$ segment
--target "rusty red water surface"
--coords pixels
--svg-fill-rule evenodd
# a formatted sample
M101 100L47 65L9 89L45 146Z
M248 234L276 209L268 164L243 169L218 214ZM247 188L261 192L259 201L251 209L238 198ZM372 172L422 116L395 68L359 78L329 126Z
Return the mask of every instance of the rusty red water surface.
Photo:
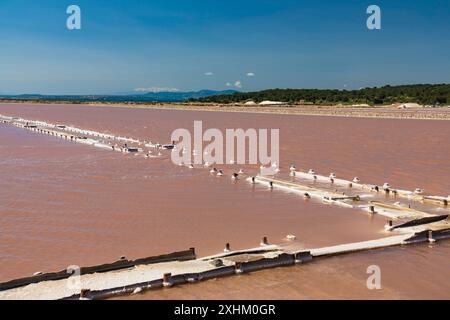
M0 124L0 281L32 274L37 271L55 271L70 265L93 265L115 260L122 255L133 258L196 247L200 256L220 252L226 242L231 242L233 248L253 247L259 244L261 236L268 236L273 243L281 243L287 234L294 234L307 246L318 246L366 240L384 236L383 226L386 219L367 215L361 212L305 201L297 195L255 187L243 181L234 184L228 176L237 167L225 168L227 175L222 178L209 175L208 170L191 170L173 165L170 159L145 159L71 143ZM305 171L311 168L326 175L335 171L339 177L351 179L356 176L369 183L389 183L396 187L410 190L420 187L432 194L447 196L450 192L450 126L447 121L395 120L162 110L118 108L71 105L49 105L1 104L0 114L65 124L93 130L147 140L169 142L171 132L178 128L192 129L194 120L202 120L204 128L275 128L281 131L281 169L287 173L292 162ZM251 285L240 286L250 280L227 279L143 296L150 298L188 297L195 298L301 298L366 297L370 298L427 297L449 297L449 271L450 246L444 243L431 247L392 249L388 253L360 254L354 257L338 257L328 262L320 262L304 267L257 273ZM374 262L382 266L389 282L389 288L379 293L367 292L365 268ZM233 287L232 294L218 293L218 283L226 287ZM325 287L326 278L334 284Z

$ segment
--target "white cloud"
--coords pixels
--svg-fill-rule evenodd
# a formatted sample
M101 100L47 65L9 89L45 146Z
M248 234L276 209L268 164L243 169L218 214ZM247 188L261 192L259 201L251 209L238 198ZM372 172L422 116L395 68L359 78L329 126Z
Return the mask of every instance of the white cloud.
M231 87L242 88L242 84L241 81L237 80L239 81L234 82L234 84L233 84L229 82L226 83L227 88L228 87Z
M212 76L215 74L212 72L207 72L203 74L206 76Z
M179 90L179 89L167 87L152 87L146 88L142 87L140 88L135 88L134 91L137 92L145 92L149 93L150 92L154 93L163 92L178 92Z
M245 75L248 77L254 77L255 75L255 73L251 72L250 72Z

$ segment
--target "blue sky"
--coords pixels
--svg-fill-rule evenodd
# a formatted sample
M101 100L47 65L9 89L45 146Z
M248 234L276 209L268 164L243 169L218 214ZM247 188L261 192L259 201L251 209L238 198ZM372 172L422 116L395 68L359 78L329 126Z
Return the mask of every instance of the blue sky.
M131 92L137 88L171 88L181 90L218 89L236 88L246 91L274 88L318 88L357 89L361 87L389 84L422 83L450 83L450 0L388 0L384 1L326 0L293 1L289 0L190 0L70 0L0 0L0 94L31 93L56 94L105 94ZM373 31L366 28L366 8L372 4L380 5L382 12L382 29ZM72 3L81 7L82 30L69 31L66 27L66 9Z

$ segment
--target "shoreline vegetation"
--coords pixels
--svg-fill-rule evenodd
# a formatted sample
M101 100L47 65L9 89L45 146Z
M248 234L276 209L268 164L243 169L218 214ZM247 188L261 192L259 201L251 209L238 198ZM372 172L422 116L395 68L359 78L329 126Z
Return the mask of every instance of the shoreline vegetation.
M257 103L261 103L265 101L278 101L290 104L315 105L366 105L370 106L381 105L386 105L398 103L415 103L426 106L433 106L450 105L450 84L416 84L412 85L405 85L393 86L387 85L382 87L364 88L356 90L304 89L272 89L255 92L237 92L232 94L211 96L194 99L190 99L191 102L224 103L252 102Z
M184 102L140 101L135 98L127 101L126 96L113 96L109 97L101 96L43 96L31 97L26 95L22 96L0 97L0 103L63 104L98 106L162 109L173 110L208 111L278 114L296 115L327 116L402 119L450 120L450 84L387 86L379 88L368 88L350 91L341 90L293 89L276 89L245 93L240 92L224 95L218 95L196 99L190 99Z

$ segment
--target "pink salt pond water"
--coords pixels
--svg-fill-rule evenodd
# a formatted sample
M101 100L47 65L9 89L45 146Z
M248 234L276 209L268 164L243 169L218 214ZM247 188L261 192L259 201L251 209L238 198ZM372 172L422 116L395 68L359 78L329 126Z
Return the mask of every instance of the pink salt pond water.
M207 170L175 166L167 156L162 159L146 159L72 143L1 124L0 131L0 281L31 275L37 271L49 272L63 269L69 265L93 265L116 260L120 256L124 255L131 259L196 247L199 257L220 252L228 241L234 249L258 246L262 236L267 236L272 243L284 243L286 234L293 234L306 246L322 246L384 237L384 218L303 199L299 195L252 185L242 180L234 184L229 177L238 167L222 166L226 173L224 177L211 176ZM450 192L450 127L447 121L393 120L164 110L70 105L1 104L0 114L64 124L124 136L167 143L173 130L180 128L193 129L193 120L203 120L203 128L254 128L281 129L281 169L286 175L292 162L301 170L313 169L325 175L335 171L339 177L350 179L357 175L364 182L381 184L388 181L394 187L410 190L420 187L432 194L447 196ZM148 293L138 298L258 298L262 299L293 298L450 298L449 268L450 244L443 241L430 247L426 245L390 249L320 260L307 265L259 272L248 276L221 279L204 283ZM381 266L383 290L370 291L366 288L367 267L374 264ZM246 172L256 174L256 168L246 166Z

